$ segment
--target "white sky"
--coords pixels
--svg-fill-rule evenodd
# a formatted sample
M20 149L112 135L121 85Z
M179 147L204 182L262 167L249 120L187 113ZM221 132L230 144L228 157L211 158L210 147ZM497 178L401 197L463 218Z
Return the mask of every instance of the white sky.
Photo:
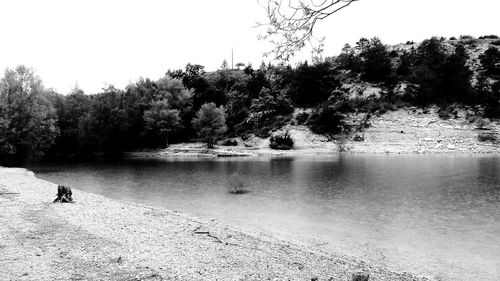
M262 55L266 48L266 43L257 40L258 29L252 28L257 21L265 21L265 12L256 0L169 0L114 1L108 0L0 0L0 70L18 65L23 64L34 68L47 86L65 94L76 84L88 93L95 93L108 83L121 88L141 77L159 78L169 69L183 68L189 62L200 64L211 70L218 69L225 58L231 64L231 48L234 47L234 62L252 63L257 68L263 59ZM409 41L420 41L434 35L441 36L500 34L500 0L360 0L347 8L317 24L316 36L326 36L325 55L337 55L345 43L355 43L359 38L378 36L386 45ZM309 59L309 53L305 52L299 59Z

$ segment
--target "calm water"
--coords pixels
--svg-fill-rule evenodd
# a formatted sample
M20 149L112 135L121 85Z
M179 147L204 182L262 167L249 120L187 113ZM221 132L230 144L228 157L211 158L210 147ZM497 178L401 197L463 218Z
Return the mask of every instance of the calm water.
M224 222L271 233L330 251L338 251L376 263L385 265L394 270L412 272L440 280L500 280L500 156L438 156L410 155L406 156L347 156L282 158L192 159L161 161L132 160L116 163L60 164L42 164L30 167L41 178L107 197L143 203L219 220ZM250 192L242 195L228 194L229 179L235 172Z

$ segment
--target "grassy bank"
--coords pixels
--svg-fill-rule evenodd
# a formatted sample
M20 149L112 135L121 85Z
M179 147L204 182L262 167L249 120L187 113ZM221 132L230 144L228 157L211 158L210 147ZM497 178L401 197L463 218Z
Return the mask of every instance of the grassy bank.
M368 271L371 275L370 280L421 280L406 273L400 274L341 255L304 247L263 234L230 227L217 222L192 217L166 210L114 200L83 192L74 189L75 204L52 204L57 188L56 184L37 179L32 173L22 169L0 168L0 253L0 280L310 280L314 278L321 280L350 280L354 271Z

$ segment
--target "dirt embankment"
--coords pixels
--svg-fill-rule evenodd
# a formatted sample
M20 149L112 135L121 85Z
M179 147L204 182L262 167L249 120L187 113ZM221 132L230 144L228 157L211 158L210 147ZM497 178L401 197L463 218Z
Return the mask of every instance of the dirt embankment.
M55 184L36 179L32 173L22 169L0 168L0 268L0 280L314 280L350 280L354 271L368 271L371 275L370 280L421 280L406 273L396 273L339 254L329 253L279 240L267 235L247 231L165 210L114 200L74 190L75 204L51 203L58 188Z
M494 136L500 141L500 123L483 119L472 120L467 118L467 111L458 111L457 116L444 120L438 116L437 107L426 110L416 108L411 110L399 110L386 113L380 116L371 118L369 128L358 134L363 137L364 141L355 141L351 139L344 144L347 151L353 153L398 153L402 154L409 153L500 153L500 144L489 141L480 141L478 137L481 134L488 134Z
M286 125L281 131L288 131L294 140L295 146L293 150L274 150L269 148L269 138L251 137L247 139L236 138L238 146L218 146L214 149L207 149L203 143L188 143L176 144L164 149L128 153L129 157L154 158L185 157L220 157L243 156L283 156L325 154L349 153L374 154L384 153L395 154L428 153L500 153L500 144L489 141L480 141L477 135L486 133L495 136L500 142L500 121L483 120L481 124L467 119L467 112L463 111L458 112L457 116L446 120L440 118L437 112L437 108L431 108L426 110L414 108L388 112L380 116L374 116L369 119L369 127L360 132L355 132L341 141L331 140L324 136L312 133L307 126ZM360 124L366 115L350 116L347 120L355 127ZM355 140L356 134L359 138Z

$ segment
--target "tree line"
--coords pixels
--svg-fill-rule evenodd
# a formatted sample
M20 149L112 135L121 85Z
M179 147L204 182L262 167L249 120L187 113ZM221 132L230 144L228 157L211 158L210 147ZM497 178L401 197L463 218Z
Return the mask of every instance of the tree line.
M390 49L377 38L359 40L354 46L346 45L338 56L299 64L294 67L285 64L273 65L264 63L255 69L250 65L241 70L225 69L205 73L204 66L188 63L184 69L168 70L163 77L155 81L144 77L122 89L108 86L98 93L88 94L76 87L69 93L63 95L45 87L33 70L24 66L6 70L0 82L0 161L6 165L45 155L64 157L91 157L95 155L119 156L122 152L146 148L164 147L170 144L200 138L212 147L219 137L247 137L252 134L266 138L286 124L293 123L309 126L316 133L332 135L346 133L351 129L344 121L346 114L353 112L381 112L399 106L413 105L424 106L435 104L442 106L457 103L481 107L485 117L500 118L500 54L498 37L492 36L481 40L487 40L489 47L477 57L479 68L473 73L471 51L479 41L473 38L449 39L431 38L419 44L407 43L405 48ZM360 99L349 97L346 88L341 86L346 84L367 83L383 88L381 97ZM310 109L298 115L293 115L295 108ZM403 95L395 90L404 85Z

